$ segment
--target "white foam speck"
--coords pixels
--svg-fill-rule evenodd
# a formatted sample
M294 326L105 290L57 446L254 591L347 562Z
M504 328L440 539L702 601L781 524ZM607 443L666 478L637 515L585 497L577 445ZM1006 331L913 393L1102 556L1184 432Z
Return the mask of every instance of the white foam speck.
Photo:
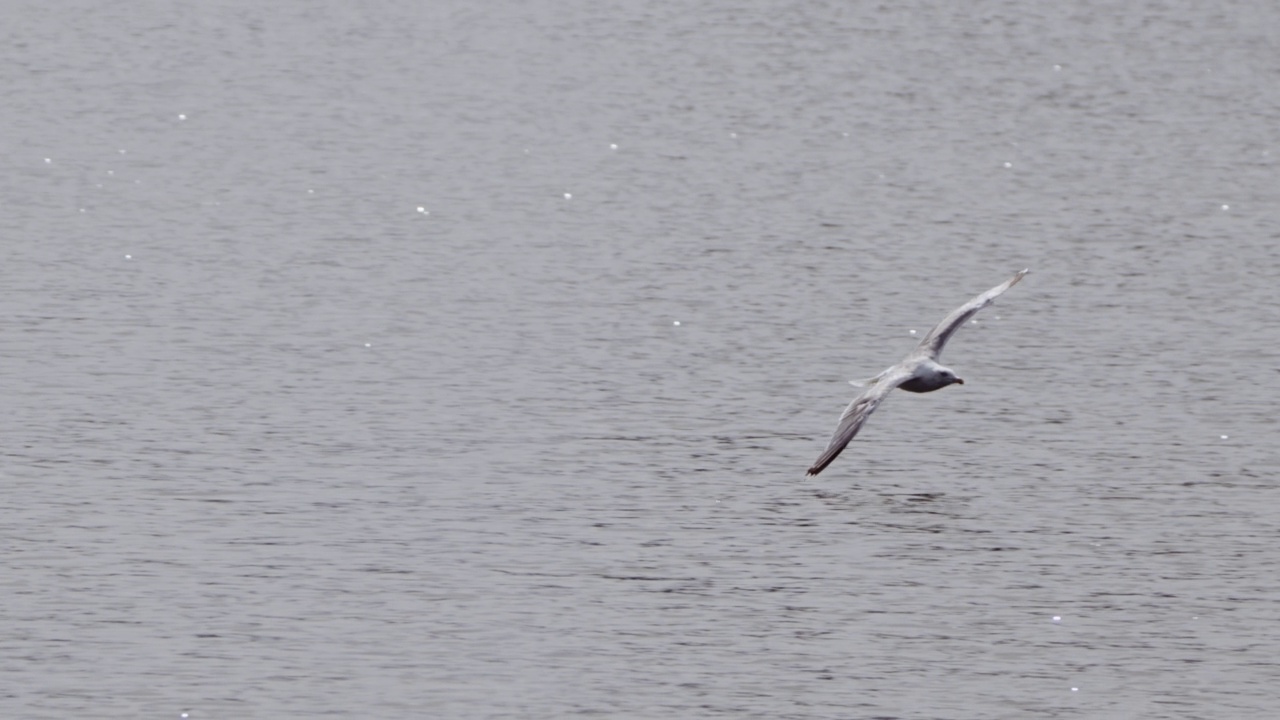
M619 146L615 143L611 143L610 145L610 149L613 150L617 150Z
M44 158L44 162L47 164L51 164L52 163L52 159L50 158Z
M1052 617L1052 622L1057 623L1061 621L1061 616L1056 615Z
M1226 211L1230 209L1230 207L1228 204L1223 204L1221 207L1222 211Z
M1224 434L1219 437L1224 440L1229 439L1229 436Z
M914 329L910 329L912 330L909 330L909 334L915 335L918 332Z
M127 260L132 258L131 254L125 254L124 257Z
M565 192L567 193L564 193L564 198L567 199L572 199L572 195L573 194Z
M1010 168L1012 167L1012 163L1010 162L1005 162L1004 165L1005 168Z
M681 324L681 322L677 320L675 321L673 321L673 325L676 326L680 326Z
M184 114L178 114L177 118L181 121L185 121L188 117Z

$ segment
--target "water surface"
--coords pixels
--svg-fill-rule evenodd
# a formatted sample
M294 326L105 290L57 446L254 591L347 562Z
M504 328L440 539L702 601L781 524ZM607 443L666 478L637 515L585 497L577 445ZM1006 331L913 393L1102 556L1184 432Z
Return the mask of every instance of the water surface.
M86 2L15 6L6 25L0 224L4 239L3 610L0 708L9 717L371 718L874 718L1261 717L1276 707L1280 559L1275 404L1280 382L1278 10L1264 2L1113 5L977 2L960 5L571 3L205 4L193 9ZM953 339L944 358L968 383L932 395L893 395L841 458L818 478L803 478L853 392L845 382L892 364L946 311L1026 266L1034 272Z

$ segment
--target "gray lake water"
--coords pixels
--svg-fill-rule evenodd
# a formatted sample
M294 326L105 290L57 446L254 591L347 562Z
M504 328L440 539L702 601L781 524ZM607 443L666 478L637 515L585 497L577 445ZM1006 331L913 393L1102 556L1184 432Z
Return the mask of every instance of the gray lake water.
M8 718L792 718L796 719L1263 718L1280 708L1280 47L1280 7L1273 2L720 2L300 2L119 3L73 0L6 4L0 105L2 302L0 716ZM968 383L929 395L894 394L826 473L804 478L854 391L845 383L896 362L947 311L1027 266L1033 273L953 338L944 358Z

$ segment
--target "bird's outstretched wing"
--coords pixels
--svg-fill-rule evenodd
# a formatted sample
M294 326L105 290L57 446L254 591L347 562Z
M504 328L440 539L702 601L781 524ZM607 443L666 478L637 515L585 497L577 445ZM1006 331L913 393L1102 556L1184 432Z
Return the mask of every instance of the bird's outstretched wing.
M977 296L952 312L930 331L912 354L922 356L937 360L945 344L958 328L973 317L978 311L988 306L998 297L1022 279L1030 271L1025 269L1015 274L1010 280Z
M808 470L806 475L817 475L835 459L856 435L871 414L878 407L888 394L912 376L912 370L903 365L898 365L881 374L854 399L842 414L837 428L830 441L828 446Z

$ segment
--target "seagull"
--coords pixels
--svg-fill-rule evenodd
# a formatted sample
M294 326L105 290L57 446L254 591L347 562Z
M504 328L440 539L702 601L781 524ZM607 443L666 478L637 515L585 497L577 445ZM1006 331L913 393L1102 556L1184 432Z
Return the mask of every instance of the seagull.
M806 476L817 475L837 457L857 434L868 418L894 388L917 393L931 392L952 384L964 384L964 380L960 378L950 369L939 364L937 360L946 342L967 321L1022 279L1030 270L1024 269L1005 282L975 297L949 314L901 361L869 379L849 381L856 387L865 388L850 404L843 413L828 446L807 471Z

